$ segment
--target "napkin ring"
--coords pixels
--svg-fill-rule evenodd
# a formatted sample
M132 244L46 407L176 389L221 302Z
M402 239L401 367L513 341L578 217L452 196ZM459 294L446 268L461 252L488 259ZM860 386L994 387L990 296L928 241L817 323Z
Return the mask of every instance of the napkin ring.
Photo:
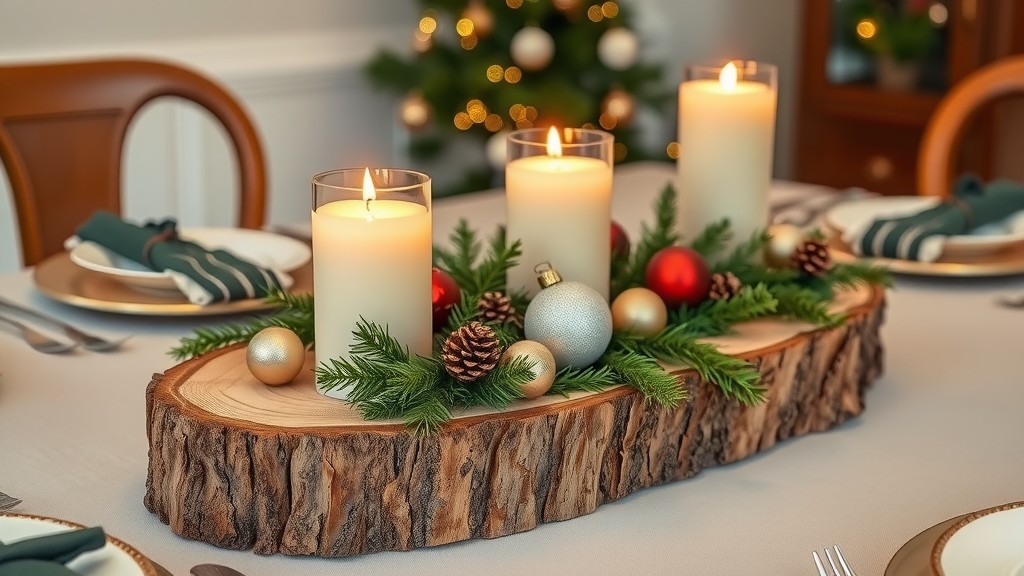
M142 249L142 256L143 264L150 268L154 268L154 267L150 260L150 255L151 251L156 244L169 241L177 237L176 229L172 227L164 230L153 236L147 240Z
M968 229L974 229L976 220L973 209L965 202L959 198L954 196L952 196L944 200L944 203L960 211L965 215Z

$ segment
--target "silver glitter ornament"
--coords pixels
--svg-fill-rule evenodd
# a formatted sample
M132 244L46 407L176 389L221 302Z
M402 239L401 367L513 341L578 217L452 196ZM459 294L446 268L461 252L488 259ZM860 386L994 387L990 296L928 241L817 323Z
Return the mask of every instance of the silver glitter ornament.
M585 368L597 361L607 348L612 336L612 316L608 304L596 290L582 283L562 280L558 273L545 262L534 270L539 274L538 280L542 289L528 306L524 318L524 332L527 339L539 342L550 350L559 369L566 367Z
M274 386L285 384L293 380L303 367L306 355L304 346L300 338L291 330L281 327L269 327L262 330L253 337L248 344L246 358L248 369L257 379L267 385Z

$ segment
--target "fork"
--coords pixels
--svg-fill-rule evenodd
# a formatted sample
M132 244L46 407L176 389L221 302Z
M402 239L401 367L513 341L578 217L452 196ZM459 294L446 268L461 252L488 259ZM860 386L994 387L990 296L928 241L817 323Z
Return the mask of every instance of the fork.
M832 555L830 550L826 548L824 552L834 576L856 576L852 569L851 569L843 556L839 546L835 545L833 548L843 572L841 574ZM822 561L817 551L813 551L812 554L814 562L820 576L830 576L823 565Z
M55 340L14 319L0 315L0 323L5 323L19 330L23 338L30 346L38 351L49 354L56 354L68 352L77 347L79 343L67 343Z
M105 352L117 350L127 338L112 341L83 331L58 319L0 297L0 308L34 317L58 327L71 339L81 344L87 350L97 352Z
M15 498L4 493L0 492L0 511L4 511L13 508L22 502L22 500Z

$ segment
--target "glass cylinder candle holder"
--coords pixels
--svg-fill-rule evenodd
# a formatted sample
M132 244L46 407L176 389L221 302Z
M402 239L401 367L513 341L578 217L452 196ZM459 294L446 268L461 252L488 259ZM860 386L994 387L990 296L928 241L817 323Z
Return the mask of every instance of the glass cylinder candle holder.
M518 240L522 243L522 254L517 265L508 271L508 290L525 289L531 297L540 291L534 267L543 262L550 262L566 280L581 282L595 289L607 300L609 296L611 204L614 136L601 130L537 128L513 131L507 136L506 193L507 234L510 242Z
M708 225L728 217L733 231L732 247L768 226L768 193L771 186L777 94L777 70L774 65L755 62L734 61L721 66L691 66L687 68L679 92L678 220L682 234L693 239Z
M315 352L317 364L336 358L349 358L357 322L361 319L387 327L388 332L412 353L427 356L431 354L432 327L431 272L431 179L427 175L409 170L352 168L329 171L312 178L312 240L314 287ZM335 398L347 398L347 389L323 392Z

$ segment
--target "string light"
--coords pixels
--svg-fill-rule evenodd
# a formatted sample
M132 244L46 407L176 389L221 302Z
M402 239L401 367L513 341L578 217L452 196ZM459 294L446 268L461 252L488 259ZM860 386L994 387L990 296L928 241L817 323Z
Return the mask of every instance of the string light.
M486 107L480 99L473 99L468 102L466 108L468 115L472 122L477 123L483 123L487 116L488 112Z
M471 35L460 38L460 44L464 50L471 50L475 48L478 42L478 38L475 34L471 34Z
M465 112L458 112L454 118L454 123L457 128L464 131L472 127L473 123L469 115Z
M596 126L592 123L588 122L582 125L581 128L586 129L594 129L595 127Z
M616 2L608 1L601 5L601 11L603 16L610 19L614 18L619 14L619 8Z
M506 82L513 84L517 83L521 80L522 76L522 72L517 66L511 66L505 70L504 75Z
M523 119L516 122L516 128L521 129L532 128L533 124L530 120Z
M871 18L864 18L857 23L856 28L856 34L863 39L868 40L874 37L877 32L877 25Z
M509 116L512 120L517 122L525 119L525 106L517 103L512 105L509 110Z
M508 7L513 9L517 9L521 7L523 3L523 0L506 0L506 3Z
M486 129L491 132L497 132L503 127L504 123L502 119L499 115L493 113L488 115L484 123Z
M627 157L628 153L628 149L626 145L620 142L614 145L614 157L616 162L621 162Z
M666 153L668 157L674 160L679 158L680 146L678 142L672 142L667 145L666 149Z
M456 24L456 31L460 37L468 37L474 34L474 23L469 18L463 18L458 20Z
M593 5L588 8L587 14L588 18L593 22L600 22L604 17L604 15L601 7L597 5Z
M424 34L431 34L435 31L437 27L437 23L436 19L431 16L425 16L420 20L418 28Z
M525 119L531 123L537 119L538 113L537 109L532 106L526 106L525 111Z
M599 124L606 130L610 130L614 129L618 122L617 118L613 115L606 112L600 115L599 120Z
M502 80L504 73L504 69L499 65L492 65L487 68L486 75L487 79L491 82L494 83L500 82Z

